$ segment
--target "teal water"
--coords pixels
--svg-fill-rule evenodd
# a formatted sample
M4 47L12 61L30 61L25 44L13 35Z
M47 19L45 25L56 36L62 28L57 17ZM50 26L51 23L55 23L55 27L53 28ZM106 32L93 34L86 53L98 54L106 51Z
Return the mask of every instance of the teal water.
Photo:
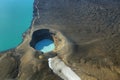
M22 40L22 35L30 26L32 18L33 8L33 0L0 0L0 51L3 51L8 49L13 48L20 44Z
M38 50L42 51L40 52L46 53L51 51L54 50L55 46L53 41L49 39L45 39L40 41L35 45L35 49Z

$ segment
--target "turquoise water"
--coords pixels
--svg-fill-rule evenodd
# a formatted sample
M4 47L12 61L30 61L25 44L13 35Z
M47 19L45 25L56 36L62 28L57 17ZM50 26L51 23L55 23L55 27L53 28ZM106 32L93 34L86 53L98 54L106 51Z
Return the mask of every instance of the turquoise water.
M45 39L40 41L35 45L35 49L38 50L42 51L44 53L50 52L50 51L54 50L55 46L53 41L48 39Z
M22 35L29 27L31 23L33 10L33 0L0 0L0 51L2 51L12 48L16 47L17 45L21 43L22 39Z

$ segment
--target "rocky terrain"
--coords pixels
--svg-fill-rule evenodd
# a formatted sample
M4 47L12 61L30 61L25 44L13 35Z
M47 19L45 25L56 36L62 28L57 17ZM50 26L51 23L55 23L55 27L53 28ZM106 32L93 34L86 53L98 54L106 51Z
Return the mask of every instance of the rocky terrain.
M31 26L23 35L23 41L19 46L14 49L13 49L3 52L0 53L0 80L62 80L58 75L54 74L52 70L49 68L48 63L48 58L51 58L56 56L60 59L76 73L81 79L82 80L120 80L120 1L118 0L35 0L34 3L33 19L31 25ZM45 54L41 52L34 49L34 46L39 40L47 38L48 38L54 41L56 49L51 52Z

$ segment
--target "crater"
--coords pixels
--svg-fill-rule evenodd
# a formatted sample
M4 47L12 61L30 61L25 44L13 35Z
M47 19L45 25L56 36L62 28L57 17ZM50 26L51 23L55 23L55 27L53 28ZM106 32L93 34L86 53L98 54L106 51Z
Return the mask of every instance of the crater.
M41 29L34 31L32 35L32 38L30 42L30 46L36 50L44 53L47 53L52 51L58 53L60 51L64 51L61 49L64 49L64 45L65 46L67 42L66 43L66 39L61 32L53 29Z
M47 53L53 51L55 49L55 45L53 37L54 34L49 31L51 30L47 29L39 29L41 30L37 30L33 32L32 39L30 43L30 46L34 48L36 50L40 51L44 53Z

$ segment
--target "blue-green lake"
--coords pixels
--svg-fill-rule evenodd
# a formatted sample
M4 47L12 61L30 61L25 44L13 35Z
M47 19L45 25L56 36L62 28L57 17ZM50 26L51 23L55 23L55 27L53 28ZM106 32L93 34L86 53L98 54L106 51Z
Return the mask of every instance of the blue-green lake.
M55 45L53 41L49 39L44 39L40 41L35 45L35 49L40 51L44 53L46 53L54 50L55 49Z
M32 20L33 8L33 4L34 0L0 0L0 51L2 51L13 48L19 45L22 41L22 35L30 26Z

